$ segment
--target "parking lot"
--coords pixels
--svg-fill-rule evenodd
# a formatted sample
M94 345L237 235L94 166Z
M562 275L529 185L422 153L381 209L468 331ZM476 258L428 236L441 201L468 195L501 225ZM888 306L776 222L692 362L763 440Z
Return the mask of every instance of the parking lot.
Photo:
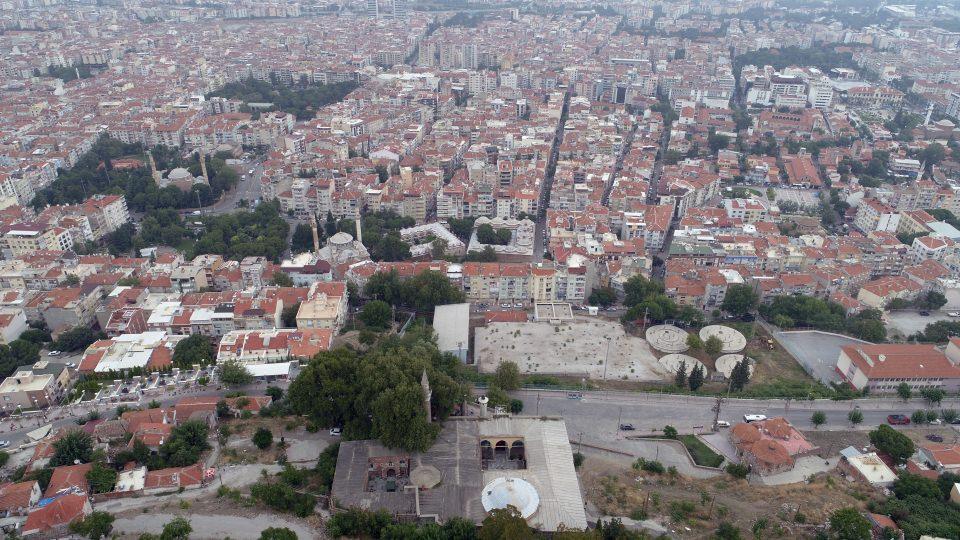
M905 338L911 335L924 330L927 325L942 320L947 320L960 321L960 319L949 317L946 311L931 311L928 316L919 315L919 312L911 310L902 310L900 311L891 311L884 316L884 320L887 325L889 331L895 331L900 334Z
M785 188L774 188L776 199L777 202L790 201L797 203L800 207L811 206L816 207L819 203L817 196L818 191L814 190L808 190Z
M835 369L841 346L862 344L867 342L848 337L830 334L817 331L794 331L792 332L775 332L774 337L804 368L808 374L826 384L833 382L840 382L841 380Z

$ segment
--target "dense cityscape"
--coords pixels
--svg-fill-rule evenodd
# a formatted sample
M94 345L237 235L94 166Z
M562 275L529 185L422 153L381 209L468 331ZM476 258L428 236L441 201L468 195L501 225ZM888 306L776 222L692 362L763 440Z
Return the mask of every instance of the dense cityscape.
M6 538L225 539L760 539L915 540L960 539L960 6L955 3L890 4L876 0L708 0L597 2L570 0L190 0L0 0L0 529Z

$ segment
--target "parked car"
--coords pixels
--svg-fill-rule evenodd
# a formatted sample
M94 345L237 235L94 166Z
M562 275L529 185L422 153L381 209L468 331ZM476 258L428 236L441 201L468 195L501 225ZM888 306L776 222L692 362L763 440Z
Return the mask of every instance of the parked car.
M62 354L61 351L58 350L48 351L48 356L58 356Z
M934 434L930 434L925 436L926 439L933 442L941 443L945 440L942 436Z
M76 368L77 366L77 364L73 362L69 362L64 365L69 368Z
M947 313L948 316L953 318L960 317L960 312L953 311Z
M921 310L920 312L919 310L919 315L924 316L930 316L930 312L926 310Z
M907 425L911 422L909 417L905 415L899 414L892 414L887 416L887 420L888 424L893 425Z
M6 448L10 446L10 441L6 440L0 440L0 448Z
M621 431L631 431L635 430L635 428L632 424L626 423L622 424L621 423L619 427Z
M760 414L745 414L743 417L744 421L748 423L767 420L767 416Z
M329 434L332 436L341 436L343 430L339 427L334 427L329 430Z
M718 420L716 423L716 427L719 428L728 428L731 426L730 422L723 420Z
M580 400L583 396L582 392L568 392L567 394L567 398L570 399Z

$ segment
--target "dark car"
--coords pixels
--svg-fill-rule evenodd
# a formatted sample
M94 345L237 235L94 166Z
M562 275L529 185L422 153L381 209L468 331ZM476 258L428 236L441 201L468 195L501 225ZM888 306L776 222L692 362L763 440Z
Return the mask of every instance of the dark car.
M887 416L887 420L888 424L895 425L906 425L910 424L910 418L905 415L899 414L892 414Z
M930 434L925 436L925 438L930 441L934 442L941 443L945 440L942 436L934 434Z
M924 316L930 316L930 312L926 310L921 310L923 311L919 311L919 315Z
M632 431L635 429L633 425L628 423L624 423L626 424L620 424L620 427L619 425L621 431Z
M755 317L753 314L747 313L748 314L744 314L741 318L742 321L747 322L751 322L755 321Z

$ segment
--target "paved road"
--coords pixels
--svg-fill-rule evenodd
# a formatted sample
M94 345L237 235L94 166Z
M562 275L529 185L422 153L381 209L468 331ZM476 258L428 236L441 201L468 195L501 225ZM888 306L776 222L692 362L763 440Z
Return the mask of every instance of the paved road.
M577 441L582 432L585 443L617 448L623 446L625 433L618 430L619 423L631 423L637 429L629 435L649 434L669 424L686 433L710 429L714 416L715 398L709 397L607 392L585 392L582 400L567 399L567 392L522 390L515 393L524 403L524 413L536 415L559 415L564 417L571 440ZM886 398L843 401L821 400L809 401L761 400L730 399L723 402L720 419L734 423L742 420L743 414L763 414L769 417L786 416L792 424L802 429L813 429L811 418L813 411L824 411L828 421L820 430L850 430L851 426L847 419L848 412L856 406L860 407L865 418L859 429L868 429L885 422L887 415L894 413L910 414L915 410L932 408L920 399L905 403L899 400ZM960 400L955 398L943 403L943 408L960 409Z
M237 210L237 204L242 198L251 203L261 196L260 189L260 179L263 173L263 168L262 164L255 162L245 162L239 166L238 174L242 176L239 183L231 190L223 194L220 200L208 207L203 208L203 214L219 214L232 212ZM248 173L249 170L254 170L253 174Z

